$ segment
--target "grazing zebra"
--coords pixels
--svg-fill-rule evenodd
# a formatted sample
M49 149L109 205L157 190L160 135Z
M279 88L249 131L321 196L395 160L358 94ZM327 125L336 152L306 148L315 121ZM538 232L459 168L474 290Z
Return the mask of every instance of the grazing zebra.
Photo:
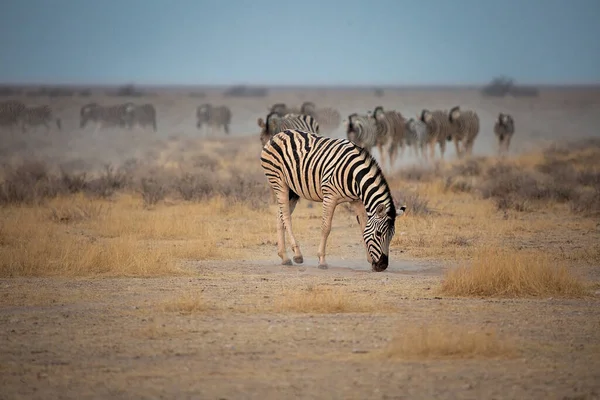
M345 120L347 137L350 141L370 152L377 143L377 134L378 134L376 122L374 118L368 115L360 116L356 113L354 113L348 116L348 121Z
M515 127L513 118L510 114L499 113L499 114L494 126L494 132L498 140L499 145L498 149L499 155L508 154L511 139L514 134Z
M319 134L320 130L320 127L317 121L310 115L294 114L288 114L280 118L276 112L272 112L267 115L265 122L261 117L256 122L261 129L260 140L263 146L268 142L271 137L284 130L288 129L292 129Z
M128 103L106 106L102 106L96 103L90 103L81 107L80 112L80 128L82 129L90 122L96 123L96 132L100 127L104 128L111 127L123 127L127 126L127 110L136 105L132 103Z
M402 154L404 153L404 146L406 138L405 133L405 121L401 113L394 111L384 111L383 107L379 106L374 109L373 116L376 122L378 133L377 145L382 156L382 165L385 165L385 156L383 150L383 146L388 144L389 162L390 167L392 169L398 154L398 149L400 146Z
M330 138L296 130L285 130L272 137L261 152L261 165L272 189L275 193L279 209L277 216L278 252L283 265L292 265L287 253L285 242L285 230L288 234L294 254L294 262L303 263L303 256L292 230L291 216L297 203L302 198L323 203L321 238L318 253L319 261L318 268L327 269L326 254L326 243L331 230L331 226L336 206L342 203L349 202L354 206L362 231L368 259L374 271L380 272L388 268L390 243L395 231L395 218L405 212L404 206L396 210L389 187L382 172L374 158L365 150L345 139Z
M211 132L215 125L218 128L222 126L225 134L229 134L229 126L231 122L231 110L226 106L214 106L208 103L197 107L196 115L197 119L196 127L200 130L203 124L205 124L211 128Z
M157 129L156 110L153 104L148 103L140 105L129 104L126 109L126 113L125 117L127 125L131 130L136 124L143 128L149 125L152 126L154 133Z
M419 119L411 118L406 122L405 128L406 136L411 138L411 139L415 144L415 148L419 150L421 154L421 156L426 157L426 151L425 147L427 143L427 138L428 134L427 125Z
M449 121L453 128L451 138L455 144L457 156L462 157L463 154L471 155L475 139L479 133L480 123L477 113L471 110L461 111L459 106L455 106L450 111L448 115ZM460 147L461 147L459 142L462 142L462 151Z
M338 128L341 122L341 116L339 111L329 107L321 108L317 108L313 102L305 102L301 105L300 112L302 114L309 115L316 119L319 123L320 127L322 131L330 132Z
M13 100L9 100L0 102L0 126L4 126L12 128L18 125L20 118L21 113L25 110L26 106L25 104L19 101Z
M435 146L436 142L439 143L441 157L443 160L446 147L446 141L450 141L452 138L452 131L453 127L450 123L447 111L438 110L430 111L426 109L423 109L419 119L426 124L427 130L426 143L430 149L430 155L433 160L435 153Z
M26 127L36 127L43 124L46 128L46 132L49 132L50 128L50 122L54 121L58 129L61 130L62 129L61 122L61 118L54 118L52 110L50 106L46 105L40 105L42 106L29 107L25 107L21 112L20 117L22 132L25 133L26 131Z

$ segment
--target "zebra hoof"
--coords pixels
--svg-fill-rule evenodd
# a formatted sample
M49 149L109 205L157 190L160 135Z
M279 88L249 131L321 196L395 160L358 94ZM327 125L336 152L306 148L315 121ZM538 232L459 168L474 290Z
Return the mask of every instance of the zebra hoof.
M283 260L282 263L282 265L289 266L293 265L292 264L292 261L289 259L285 260Z
M322 270L328 269L328 265L326 264L319 264L318 267L318 269L324 269Z
M293 257L294 263L301 264L303 263L303 256L295 256Z

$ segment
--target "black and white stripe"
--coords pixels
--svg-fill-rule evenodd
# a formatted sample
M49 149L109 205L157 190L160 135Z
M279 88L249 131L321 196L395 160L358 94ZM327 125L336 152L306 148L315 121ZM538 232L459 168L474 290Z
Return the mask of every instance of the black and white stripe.
M47 132L50 131L50 123L54 122L59 131L62 129L61 118L55 118L51 107L47 105L39 105L41 106L25 107L20 114L20 118L22 131L24 134L29 126L34 128L41 125L45 126Z
M80 128L84 128L89 123L93 122L96 123L96 128L123 127L127 126L127 110L133 106L133 103L128 102L128 103L105 106L100 105L96 103L90 103L81 107L80 112Z
M511 139L514 134L515 129L514 120L510 114L500 113L499 114L494 126L494 132L498 140L498 151L500 155L508 154Z
M460 106L455 106L450 111L448 115L449 120L453 128L451 137L455 144L457 155L460 157L466 153L467 155L471 155L475 139L479 133L480 127L480 121L476 112L469 110L460 110Z
M25 110L26 106L25 104L19 101L13 100L9 100L0 102L0 126L11 128L11 129L15 127L19 124L21 113Z
M271 137L284 130L288 129L292 129L319 134L320 132L320 127L316 119L309 115L297 114L288 114L280 118L276 112L272 112L267 115L265 122L261 117L257 121L258 125L261 129L260 138L261 143L263 146L269 141Z
M414 118L410 118L406 123L406 137L411 138L410 140L415 143L414 147L420 151L421 156L426 157L426 151L425 147L427 143L427 135L428 137L427 125L422 121Z
M127 124L130 129L137 125L143 128L147 126L152 126L154 132L158 131L157 130L157 113L154 105L150 103L140 105L130 104L126 107L126 114L125 118Z
M278 245L278 253L284 265L292 265L285 247L285 230L288 234L294 254L293 260L297 263L303 263L303 257L292 230L291 215L300 197L323 203L323 212L321 238L318 252L319 268L327 268L325 249L335 209L338 204L349 202L355 207L357 218L362 230L368 258L374 271L383 271L388 267L390 243L395 231L395 218L405 212L405 207L396 210L389 187L382 172L374 158L365 150L345 139L337 139L295 130L286 130L274 136L263 148L261 155L261 165L272 189L275 193L279 209L277 217Z
M196 128L201 129L203 124L212 129L223 127L225 134L229 134L229 126L231 122L231 110L226 106L214 106L208 103L197 107L196 114L197 121Z
M329 132L333 131L339 127L341 122L341 115L338 110L329 107L317 108L313 102L305 102L301 105L300 112L301 114L310 115L318 121L321 131Z
M426 109L423 109L420 116L420 120L426 124L427 130L426 144L429 146L431 159L433 159L435 155L435 144L438 143L440 147L441 158L443 159L444 157L446 146L446 141L450 141L452 137L452 130L453 128L449 120L449 115L447 111L438 110L430 111Z

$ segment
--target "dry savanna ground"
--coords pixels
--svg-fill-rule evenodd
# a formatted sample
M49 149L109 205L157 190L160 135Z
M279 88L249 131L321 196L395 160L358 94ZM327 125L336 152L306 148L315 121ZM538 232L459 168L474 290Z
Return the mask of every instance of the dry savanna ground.
M396 201L407 204L407 214L397 220L387 272L370 272L354 214L343 205L337 209L328 245L329 271L316 269L316 253L320 232L320 204L301 201L293 216L294 228L306 259L304 265L282 266L276 252L275 209L257 160L260 148L254 124L271 102L299 103L311 94L275 93L264 99L182 99L171 93L149 99L159 105L159 132L79 131L75 117L65 117L66 131L3 135L0 204L0 398L192 398L225 399L255 398L496 399L600 399L600 140L598 136L599 94L551 92L536 99L481 99L464 92L386 94L383 98L327 92L314 100L343 110L372 108L377 104L436 108L440 102L476 105L488 123L498 111L509 109L522 120L510 158L496 159L490 126L484 126L472 159L457 160L451 151L445 162L427 164L408 157L388 178ZM207 138L177 120L193 123L193 104L206 101L231 105L235 121L232 136ZM59 108L75 114L82 100L59 100ZM561 112L562 121L547 118Z

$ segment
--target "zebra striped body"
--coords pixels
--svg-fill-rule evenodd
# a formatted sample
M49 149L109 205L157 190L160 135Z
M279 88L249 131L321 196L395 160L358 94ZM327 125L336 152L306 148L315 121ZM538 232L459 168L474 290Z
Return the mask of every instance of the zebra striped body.
M134 103L129 103L107 106L102 106L96 103L90 103L83 106L80 110L80 128L84 128L88 123L93 122L97 124L96 129L100 127L104 128L111 127L125 127L127 124L127 117L128 111Z
M476 112L469 110L462 111L458 106L454 106L450 111L448 115L449 120L453 128L451 137L455 144L457 154L460 158L465 153L471 155L475 139L479 133L480 125L480 121ZM461 143L463 148L461 150Z
M373 117L367 115L363 116L353 113L348 117L346 133L347 133L347 138L352 142L370 152L375 145L377 145L378 137L378 133L376 121Z
M259 127L261 128L260 141L263 146L276 134L287 129L292 129L319 134L320 128L319 124L312 116L299 114L288 114L283 117L279 117L274 111L267 115L265 122L260 117L257 122Z
M36 127L42 125L46 126L46 131L50 131L50 122L54 122L60 131L62 127L60 118L54 118L52 110L50 106L46 105L40 105L42 106L28 107L24 108L21 113L20 117L22 132L25 133L27 127Z
M515 127L514 124L514 120L511 115L502 113L500 113L495 123L494 128L494 132L498 140L499 147L498 148L499 154L502 155L508 154L511 139L514 134Z
M226 106L214 106L210 104L205 104L198 107L196 112L197 122L196 126L200 130L204 123L212 129L216 126L218 130L222 125L225 134L229 134L229 126L231 122L231 110Z
M295 263L303 263L303 257L292 231L291 215L299 199L303 198L323 203L322 233L318 252L319 260L319 268L327 268L325 249L335 209L338 204L349 202L354 205L362 231L368 259L374 271L382 271L387 268L389 260L389 246L395 230L395 219L405 211L404 206L397 211L394 204L389 187L377 163L370 153L345 139L335 139L295 130L285 130L272 137L261 152L261 165L279 204L278 221L278 253L284 265L292 265L285 247L285 230L289 235Z
M383 147L387 145L388 149L390 169L391 167L392 169L398 154L398 149L400 146L402 154L404 152L405 138L405 121L401 114L395 111L384 111L380 105L374 109L373 115L375 119L378 133L377 138L377 143L382 159L382 165L385 165L385 154L383 151Z
M294 107L290 108L284 103L277 103L272 106L268 112L270 113L274 113L280 117L284 117L285 115L292 114L301 114L310 115L305 113L300 109Z
M12 128L19 124L21 113L25 110L26 106L25 104L19 101L13 100L9 100L0 102L0 126L4 126Z
M147 126L152 126L154 132L157 132L156 110L153 104L147 103L148 104L136 105L130 104L126 109L126 116L125 116L127 124L130 129L137 125L143 128Z
M411 138L410 140L415 143L415 148L421 151L421 156L426 156L426 152L425 147L427 143L428 132L426 124L420 120L411 118L406 122L406 136Z
M430 111L426 109L423 109L420 116L420 121L424 122L427 128L426 144L430 147L430 157L433 159L435 154L435 144L439 142L441 158L443 159L444 157L446 146L446 141L451 140L453 127L450 123L448 113L447 111L438 110Z

